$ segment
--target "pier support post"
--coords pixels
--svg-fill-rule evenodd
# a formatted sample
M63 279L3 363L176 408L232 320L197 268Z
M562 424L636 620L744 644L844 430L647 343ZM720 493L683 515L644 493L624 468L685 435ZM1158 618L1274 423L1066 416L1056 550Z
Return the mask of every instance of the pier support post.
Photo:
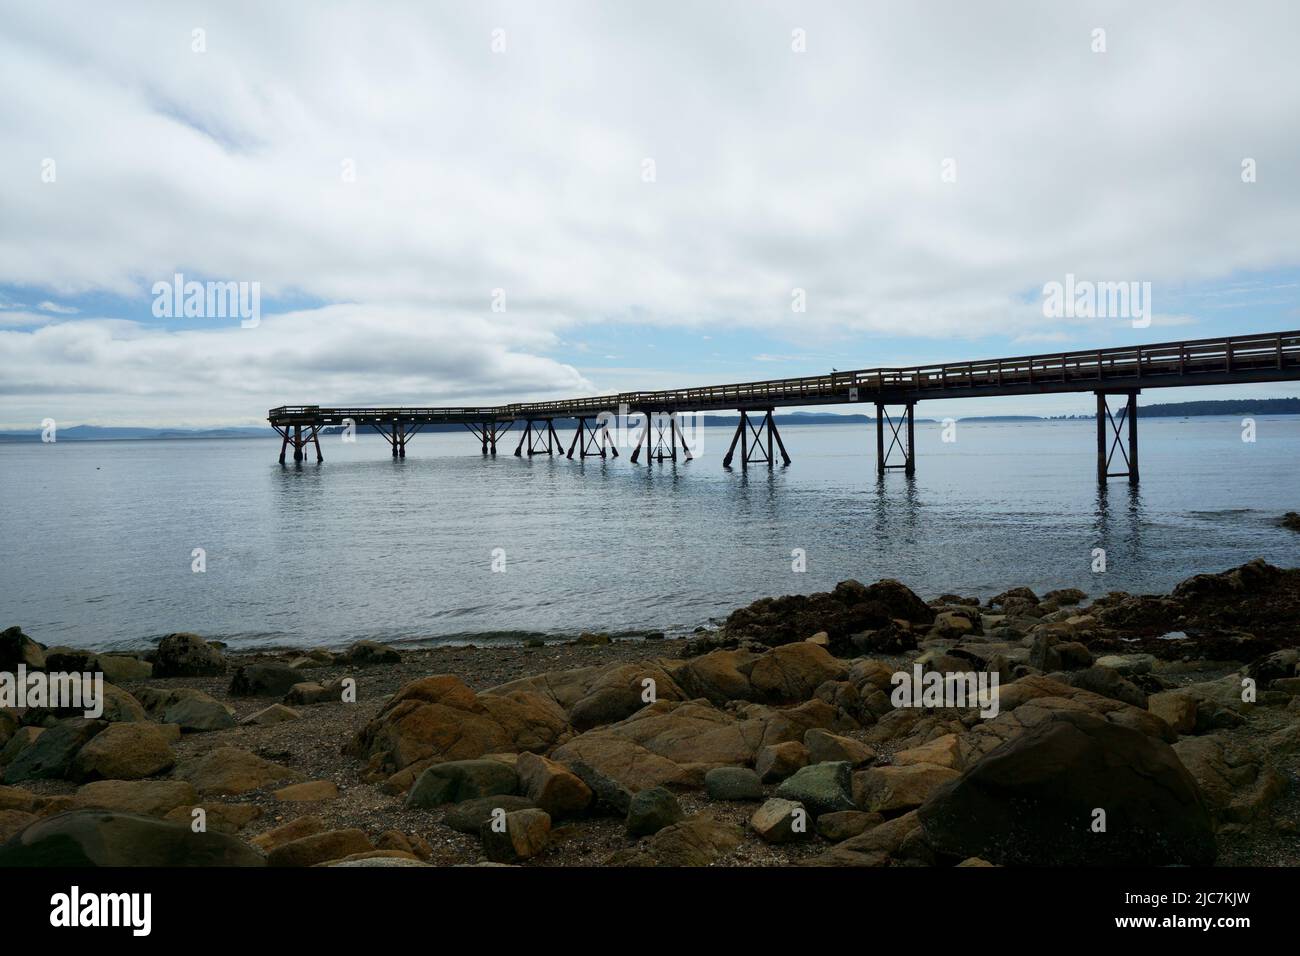
M723 467L731 467L737 443L741 445L741 468L746 471L749 463L766 464L771 468L775 465L775 451L779 449L783 465L788 466L791 461L773 418L773 408L762 409L740 409L740 419L730 446L723 460ZM756 427L750 412L763 411Z
M393 458L402 459L406 458L406 446L409 440L423 428L424 424L418 423L404 424L398 419L393 419L391 423L379 422L370 422L371 426L390 444Z
M1127 477L1130 483L1135 484L1139 482L1137 389L1120 393L1096 392L1097 404L1097 462L1099 482L1105 483L1110 477ZM1108 395L1126 395L1126 401L1117 419L1109 408ZM1118 449L1125 470L1111 470L1117 463L1114 457ZM1125 424L1127 424L1127 447L1125 447Z
M905 401L903 414L896 421L889 415L886 404L882 402L876 402L876 426L877 472L881 477L889 470L903 470L906 476L915 475L915 442L914 413L915 401ZM885 428L888 426L891 437L887 448L885 440ZM901 461L896 462L892 460L895 449L901 454Z
M482 454L495 456L497 451L497 443L499 435L509 430L512 423L502 430L496 422L483 422L481 423L465 423L465 427L480 440Z
M677 413L673 411L666 414L666 425L664 414L653 415L646 413L646 429L645 448L648 462L669 460L674 462L678 461L679 441L680 437L680 449L686 461L693 460L689 447L677 423ZM640 442L631 459L635 464L640 452Z
M647 456L647 463L649 463L650 454L652 423L652 413L648 411L639 413L645 418L644 435L638 437L637 443L633 449L629 460L633 464L637 464L642 451L643 445Z
M285 464L289 446L292 444L294 461L300 463L306 460L306 449L308 445L314 445L317 463L324 462L323 454L319 442L319 430L321 426L316 424L293 424L295 425L273 426L282 439L281 449L278 460L281 465ZM304 427L307 431L304 435Z
M577 450L580 460L589 457L599 457L603 459L607 457L607 453L612 452L613 457L618 457L617 447L613 439L608 434L605 420L598 420L596 424L588 426L588 417L579 417L576 431L567 453L567 458L571 460Z
M553 420L546 419L536 422L539 427L534 431L534 420L527 420L524 431L515 452L516 457L521 457L526 444L528 457L538 454L552 455L558 452L563 455L563 445L553 426Z

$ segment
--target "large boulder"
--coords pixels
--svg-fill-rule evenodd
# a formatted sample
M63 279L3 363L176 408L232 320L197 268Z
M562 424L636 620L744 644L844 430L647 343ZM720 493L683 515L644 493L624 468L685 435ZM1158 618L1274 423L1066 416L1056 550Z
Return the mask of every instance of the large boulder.
M583 813L593 801L593 793L590 787L575 774L563 765L536 754L524 753L519 756L514 766L519 778L520 790L538 807L546 811L553 820L574 816Z
M45 668L46 664L44 652L40 646L15 625L0 631L0 671L15 672L20 664L30 670Z
M173 633L164 637L158 645L153 662L153 677L180 677L211 676L225 674L226 662L220 650L210 645L199 636L191 633Z
M749 824L756 834L767 843L779 844L809 839L812 834L812 821L807 811L798 801L775 797L765 801L750 817Z
M239 665L232 676L229 692L232 697L282 697L303 679L301 672L287 664L275 662Z
M113 723L86 743L76 755L71 770L71 776L83 781L102 779L136 780L156 775L171 768L175 761L170 744L179 738L179 729L171 726L142 722Z
M499 826L494 819L481 826L480 834L485 854L492 862L511 863L532 858L544 850L549 842L551 823L549 815L541 809L524 809L506 813Z
M40 818L34 813L27 811L12 809L0 809L0 845L8 841Z
M484 692L489 695L500 696L521 692L541 695L553 701L566 712L570 724L580 731L625 719L647 704L648 699L683 700L688 698L661 661L596 666L546 673L500 685Z
M7 785L33 779L67 778L78 753L85 744L109 726L108 721L73 718L62 721L47 729L16 755L6 767L3 780Z
M761 780L758 774L750 768L736 767L716 767L705 773L704 782L706 792L710 800L741 801L762 800L763 793Z
M74 796L72 806L77 809L94 808L150 816L164 816L177 807L197 804L198 794L188 782L173 780L101 780L85 784L79 788Z
M100 654L98 658L99 669L103 672L106 681L116 684L143 681L153 677L153 665L134 656L122 654Z
M1287 779L1272 768L1263 763L1252 747L1219 735L1184 738L1173 745L1173 750L1197 784L1214 818L1221 823L1249 823L1269 807L1287 788Z
M724 632L729 638L755 641L772 646L801 642L820 632L826 632L832 647L848 647L851 634L883 627L897 620L927 626L933 623L935 614L914 592L896 580L882 580L868 587L852 580L841 582L832 592L762 599L731 613L724 625Z
M913 810L884 822L871 825L858 835L849 837L825 853L806 861L806 865L820 866L875 867L888 866L902 851L905 843L919 831L920 825L917 811Z
M309 705L341 702L348 687L349 678L338 678L326 684L315 682L305 682L295 683L283 697L283 702L287 705Z
M711 865L739 845L743 838L743 832L737 825L720 822L708 814L702 813L667 827L639 842L635 847L616 852L607 860L607 865L631 866L699 867Z
M763 783L778 782L787 778L809 763L811 758L806 746L798 741L786 741L761 747L755 754L754 768Z
M161 719L163 723L177 725L183 732L208 732L231 728L237 724L231 708L205 693L195 689L177 689L170 692L170 700L162 708Z
M869 746L855 739L834 734L819 728L812 728L805 734L803 742L808 752L810 763L820 763L834 761L847 761L855 768L871 762L876 756L876 752Z
M173 777L191 783L201 796L224 795L236 795L281 784L303 782L307 778L301 773L264 759L248 751L230 746L223 746L201 754L181 764L174 772Z
M1065 675L1065 681L1072 686L1126 703L1138 708L1147 708L1147 695L1140 688L1111 668L1103 666L1094 665Z
M887 812L913 809L922 805L931 794L942 785L958 777L959 773L951 768L924 763L873 767L854 775L852 781L854 801L857 807L870 812Z
M14 731L12 735L0 750L0 769L5 768L17 758L18 754L34 743L39 736L45 732L45 728L32 726L21 726Z
M1194 781L1167 743L1087 712L1059 711L1007 741L977 762L959 778L934 791L919 812L928 843L939 853L962 859L974 856L1003 865L1114 865L1213 864L1216 851L1211 816ZM1093 828L1099 810L1105 813L1105 831Z
M519 779L514 767L498 760L478 759L433 764L421 774L407 796L406 807L431 807L499 794L516 794L519 789Z
M499 810L506 814L518 810L535 808L532 802L522 796L500 794L466 800L450 808L444 817L442 822L456 831L477 836L484 824L489 822Z
M1149 711L1162 719L1179 735L1192 733L1196 728L1198 709L1198 701L1195 696L1175 690L1158 692L1150 696L1147 702Z
M186 734L193 732L223 730L235 726L234 711L211 695L192 687L148 687L140 689L137 695L149 714L163 723L174 723Z
M276 867L297 867L312 866L370 851L374 848L363 830L352 828L321 832L292 840L273 849L268 853L267 864Z
M659 786L640 790L632 797L625 823L627 832L634 837L648 836L682 820L685 815L676 797L666 789Z
M717 766L750 766L762 746L801 738L810 726L825 726L834 720L834 708L816 699L798 707L784 710L749 704L733 711L723 711L703 701L676 702L660 700L621 722L592 730L573 738L555 750L552 758L573 768L578 762L590 766L632 792L652 786L702 786L705 772Z
M808 700L822 683L844 679L847 673L847 667L820 646L805 641L781 646L759 656L750 670L749 678L757 699L779 702L796 702Z
M520 691L476 694L459 679L449 674L419 679L404 686L348 746L348 753L368 760L371 773L376 776L392 774L409 767L441 761L471 759L494 753L544 752L550 749L567 729L566 713L552 700L534 692Z
M141 815L82 809L56 815L33 823L0 849L0 866L57 867L84 867L261 866L266 862L260 853L231 836L215 832L194 832L189 825L167 822Z
M851 765L843 760L812 764L799 770L780 784L775 791L775 796L800 803L814 816L824 813L856 809L851 793L852 787Z
M128 692L105 681L102 685L102 694L100 711L94 718L107 721L118 722L144 721L148 718L145 709L137 699ZM81 706L30 708L25 715L25 722L31 724L46 724L51 721L85 716L90 711L84 688Z

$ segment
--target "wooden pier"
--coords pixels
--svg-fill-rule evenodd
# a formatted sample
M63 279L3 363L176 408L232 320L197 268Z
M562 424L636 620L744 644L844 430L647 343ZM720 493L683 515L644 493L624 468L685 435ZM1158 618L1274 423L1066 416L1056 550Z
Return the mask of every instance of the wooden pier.
M366 407L284 406L270 410L267 420L282 437L281 464L292 446L294 461L304 461L309 445L323 462L318 433L327 426L369 427L386 438L395 458L405 457L407 441L429 424L461 424L480 438L484 454L495 454L498 437L519 423L522 434L516 454L564 454L554 421L575 418L579 424L567 455L598 456L617 450L606 430L609 417L624 413L646 417L645 432L629 460L636 464L644 443L647 460L678 460L678 413L738 410L740 421L723 464L730 468L739 442L741 467L775 463L774 447L785 465L791 461L771 413L777 408L850 404L875 405L878 472L896 468L914 474L914 409L920 400L1094 391L1097 397L1097 467L1099 480L1117 476L1138 482L1137 394L1144 389L1300 380L1300 330L961 362L906 368L874 368L803 377L668 390L631 392L534 403L471 407ZM653 420L656 442L650 446Z

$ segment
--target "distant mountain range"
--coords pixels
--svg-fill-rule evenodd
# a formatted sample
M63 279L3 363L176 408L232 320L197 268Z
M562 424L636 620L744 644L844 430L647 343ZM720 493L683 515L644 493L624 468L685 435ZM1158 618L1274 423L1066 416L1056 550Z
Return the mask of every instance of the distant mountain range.
M57 441L154 440L261 438L278 438L270 428L252 426L200 429L122 427L78 425L58 428ZM1215 400L1145 405L1140 407L1140 417L1196 417L1222 415L1267 415L1300 414L1300 398ZM853 424L874 423L874 417L861 414L844 415L824 412L796 412L774 416L780 427L814 424ZM974 416L959 418L963 422L1024 422L1092 419L1092 415L1048 416ZM40 427L27 430L0 431L0 442L40 442L42 433ZM707 427L737 427L739 416L717 416L709 414L704 421ZM444 432L464 430L462 425L432 425L425 430ZM571 427L577 425L574 419L554 419L557 427ZM917 419L932 422L936 419Z

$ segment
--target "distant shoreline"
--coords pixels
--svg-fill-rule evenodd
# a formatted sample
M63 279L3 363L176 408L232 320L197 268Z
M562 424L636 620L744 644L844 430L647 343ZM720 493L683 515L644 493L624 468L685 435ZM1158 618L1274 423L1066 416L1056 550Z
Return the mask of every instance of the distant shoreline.
M149 428L75 425L60 429L57 440L82 442L103 441L217 440L257 438L272 440L279 437L269 428L249 426L206 429ZM1231 415L1300 415L1300 398L1251 400L1222 400L1169 403L1140 406L1139 415L1146 418L1208 417ZM869 415L797 412L773 417L781 427L808 425L874 424L875 418ZM1093 420L1091 415L1034 416L1028 415L958 417L954 420L965 423L1014 423ZM0 444L41 442L42 430L34 427L31 431L0 431ZM710 415L705 418L705 427L736 427L737 416ZM433 425L427 430L437 432L460 432L463 425ZM557 427L576 426L576 419L556 418ZM918 418L920 422L937 423L940 419ZM321 433L327 434L338 429L326 428Z

